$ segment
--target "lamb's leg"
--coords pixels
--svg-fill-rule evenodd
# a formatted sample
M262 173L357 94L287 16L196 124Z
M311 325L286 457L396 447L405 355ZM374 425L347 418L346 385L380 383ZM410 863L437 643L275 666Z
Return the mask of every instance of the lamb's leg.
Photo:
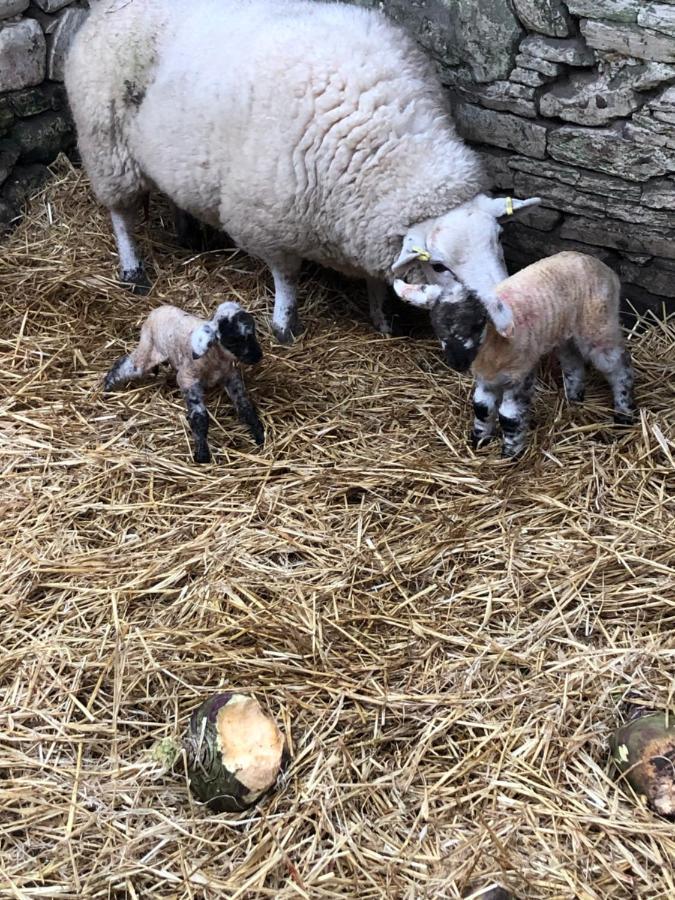
M503 395L499 407L499 421L502 431L503 439L502 456L508 458L514 458L520 455L525 449L529 424L531 395L534 382L534 373L530 373L523 380L504 389Z
M301 264L301 258L289 255L285 255L274 260L266 260L271 270L274 279L275 291L275 300L272 329L277 340L282 344L291 344L296 336L302 331L302 326L297 313L297 285Z
M211 461L211 457L208 442L209 416L204 401L204 391L199 383L194 383L187 387L182 388L187 410L187 417L195 441L194 458L195 463L207 463Z
M104 391L109 392L126 383L140 379L152 370L157 375L159 364L164 360L155 352L151 336L144 326L141 332L139 343L132 353L120 357L109 370L104 379Z
M630 352L621 346L608 349L590 348L589 353L590 362L605 376L611 387L614 401L614 420L616 424L625 425L634 424L636 411L633 396L634 376Z
M557 353L562 371L566 398L571 402L580 402L584 400L585 386L585 366L583 357L572 340L568 340L558 348Z
M392 334L392 324L387 319L385 315L384 308L388 292L386 283L376 279L367 278L367 286L371 319L376 330L384 335L388 335Z
M238 370L233 370L231 374L225 379L224 386L234 406L240 421L247 426L254 440L260 447L264 442L264 428L257 411L249 397L242 376Z
M150 285L138 252L133 236L133 232L137 219L138 209L135 203L115 208L110 210L112 224L118 248L120 271L120 281L131 289L135 293L144 294L149 291Z
M473 397L474 421L471 437L472 446L476 448L482 443L487 443L495 436L497 413L501 391L496 387L489 385L477 377Z

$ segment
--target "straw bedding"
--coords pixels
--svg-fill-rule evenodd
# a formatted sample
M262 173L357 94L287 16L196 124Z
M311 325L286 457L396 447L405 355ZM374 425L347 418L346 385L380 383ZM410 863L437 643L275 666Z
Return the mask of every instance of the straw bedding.
M133 297L116 286L112 234L82 175L62 160L46 192L34 200L23 224L1 245L0 567L0 895L4 897L257 898L453 898L476 886L500 883L522 898L675 897L675 827L636 806L616 786L607 761L607 742L627 696L660 709L675 708L675 499L674 328L662 323L632 335L642 419L630 434L611 435L608 390L594 378L583 407L566 406L554 364L543 367L536 394L537 430L528 456L517 467L499 461L494 447L474 455L467 447L470 381L444 369L430 335L385 339L371 332L361 288L314 270L303 281L305 336L289 350L276 347L270 339L271 286L263 267L233 250L193 256L176 248L163 206L154 204L144 248L158 279L150 297ZM195 467L180 394L167 375L106 399L100 379L113 360L133 343L146 311L165 300L202 313L233 295L257 313L266 359L246 378L267 425L268 443L258 452L224 399L211 399L213 465ZM149 752L158 739L181 732L192 709L212 691L229 686L255 693L285 728L294 763L275 793L242 815L213 815L192 800L183 780L163 774Z

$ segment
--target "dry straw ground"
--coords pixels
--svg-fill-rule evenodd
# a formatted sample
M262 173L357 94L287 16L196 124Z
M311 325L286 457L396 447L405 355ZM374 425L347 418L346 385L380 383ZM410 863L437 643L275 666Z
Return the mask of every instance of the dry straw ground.
M445 369L428 337L384 339L370 331L360 290L318 271L304 280L306 335L291 350L270 341L271 292L268 276L254 261L229 251L195 258L177 249L156 205L145 246L159 279L150 297L137 299L115 286L113 240L83 176L61 162L55 181L34 201L28 218L0 249L1 378L0 891L1 897L260 898L453 898L471 886L500 882L521 898L675 898L675 826L635 807L609 776L606 743L628 692L656 708L675 708L675 506L674 329L659 325L632 338L643 418L634 431L607 442L608 393L595 379L583 408L566 407L554 365L544 369L537 387L537 428L530 453L517 467L499 462L493 449L473 455L466 445L469 381ZM268 444L258 453L225 402L212 402L214 465L194 467L180 397L166 376L108 399L100 394L101 375L135 337L142 315L164 299L197 311L212 310L220 295L237 295L258 313L267 358L248 380L268 427ZM161 773L148 754L155 740L182 729L189 713L210 691L227 686L257 693L285 728L295 759L279 790L246 815L213 815L192 801L184 783Z

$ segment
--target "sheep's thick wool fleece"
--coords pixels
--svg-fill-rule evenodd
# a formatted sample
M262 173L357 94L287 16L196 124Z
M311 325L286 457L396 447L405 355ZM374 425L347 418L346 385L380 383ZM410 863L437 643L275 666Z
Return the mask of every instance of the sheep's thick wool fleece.
M622 339L619 319L620 283L617 275L601 261L589 255L572 251L565 251L538 261L507 278L496 287L496 294L509 305L513 313L514 333L508 340L499 336L492 325L488 325L488 333L472 366L473 372L488 382L494 381L498 375L505 375L517 381L528 373L536 360L572 337L581 338L598 349L622 346Z
M283 0L99 0L77 36L67 64L66 80L78 129L81 151L97 195L107 206L117 206L155 184L183 208L226 231L247 251L265 258L285 251L352 273L386 276L400 249L400 238L413 223L440 215L478 194L485 186L478 156L457 137L437 75L414 41L380 13L342 4Z

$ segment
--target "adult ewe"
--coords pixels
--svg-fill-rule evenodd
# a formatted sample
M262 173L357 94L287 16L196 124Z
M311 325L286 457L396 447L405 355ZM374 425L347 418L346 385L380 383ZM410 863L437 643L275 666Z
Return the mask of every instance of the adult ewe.
M372 318L379 331L389 331L382 307L394 263L398 272L424 251L421 242L430 234L445 253L436 266L447 265L480 296L499 328L508 325L492 287L506 275L498 235L498 216L533 202L493 200L481 193L485 183L478 156L457 137L435 69L409 36L381 14L340 3L277 0L99 0L75 38L67 61L65 79L77 128L81 153L96 195L110 210L119 253L122 281L142 287L148 284L131 234L140 199L155 186L189 214L228 233L239 247L267 262L275 282L274 331L278 340L288 344L298 332L296 286L302 259L309 259L350 275L367 277Z

